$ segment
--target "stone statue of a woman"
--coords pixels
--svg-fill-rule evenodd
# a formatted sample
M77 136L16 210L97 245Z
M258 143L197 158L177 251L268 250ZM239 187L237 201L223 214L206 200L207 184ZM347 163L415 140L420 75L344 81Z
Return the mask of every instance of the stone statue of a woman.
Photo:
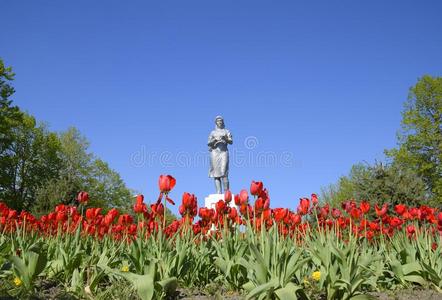
M229 156L228 151L227 144L232 144L233 142L232 136L229 130L225 129L223 117L217 116L215 119L216 128L210 133L208 140L208 145L210 153L210 162L209 177L214 178L215 182L216 190L217 194L221 194L221 180L223 181L223 185L224 191L229 189L228 173L229 167Z

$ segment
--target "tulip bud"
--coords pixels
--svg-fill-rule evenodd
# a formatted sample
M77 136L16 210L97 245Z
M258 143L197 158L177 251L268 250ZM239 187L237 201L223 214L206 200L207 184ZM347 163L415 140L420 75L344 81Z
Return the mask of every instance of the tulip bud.
M260 193L263 189L263 183L258 181L259 182L252 181L250 188L250 193L255 196L260 194Z
M232 198L232 194L230 190L226 190L224 194L224 201L227 203L231 202Z
M89 199L89 196L87 192L83 191L82 191L78 193L77 199L80 204L87 203Z

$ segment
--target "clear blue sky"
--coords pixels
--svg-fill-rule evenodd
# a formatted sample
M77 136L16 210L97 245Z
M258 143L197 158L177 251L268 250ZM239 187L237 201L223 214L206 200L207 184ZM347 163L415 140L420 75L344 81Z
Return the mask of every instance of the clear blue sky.
M237 158L230 171L231 187L234 192L249 186L251 179L262 180L269 189L273 206L296 207L299 198L320 191L320 187L335 182L357 162L383 159L383 149L395 146L403 105L409 89L424 74L442 76L442 1L267 1L32 1L2 0L0 4L2 14L0 55L16 72L14 102L23 109L49 124L52 130L64 130L71 126L78 127L91 143L91 150L121 174L128 186L144 193L148 200L156 200L158 174L171 174L177 178L177 185L171 196L178 201L184 191L195 192L201 205L205 196L214 190L213 183L207 176L207 165L195 155L207 153L207 136L214 126L214 116L222 114L235 139L232 148Z

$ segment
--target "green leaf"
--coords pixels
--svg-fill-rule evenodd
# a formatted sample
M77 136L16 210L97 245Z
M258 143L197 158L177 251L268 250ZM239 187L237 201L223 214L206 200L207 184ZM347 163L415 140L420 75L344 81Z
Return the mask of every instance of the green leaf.
M143 300L150 300L153 298L154 292L154 279L150 274L140 275L128 272L115 272L130 281L136 290L139 297Z
M162 288L162 289L167 295L171 295L175 292L178 285L177 278L175 277L171 277L158 282L156 283L159 284Z
M79 269L75 269L72 275L71 282L71 286L74 290L75 289L82 286L82 279L78 270Z
M245 290L249 292L253 290L256 286L253 282L250 281L246 283L242 286L244 290Z
M272 288L274 288L278 285L278 281L275 279L274 279L269 282L262 284L253 289L247 296L246 299L250 299Z
M140 275L136 280L132 281L132 282L134 286L137 291L138 296L143 300L151 300L153 297L154 293L154 289L153 278L149 275Z
M28 271L32 279L39 275L44 269L47 263L47 256L45 252L36 253L31 251L30 250L27 254L29 258Z
M409 263L402 266L403 273L406 275L410 275L409 274L422 271L422 269L418 262L411 262L413 263Z
M298 286L291 282L289 282L286 286L275 291L275 293L279 299L284 300L297 300L297 298L296 294L297 290L302 289L302 287Z
M391 268L395 275L399 277L399 278L403 278L403 271L401 263L399 261L395 260L396 261L392 261L390 265L391 265Z
M266 264L263 257L254 244L250 244L250 248L252 253L257 261L257 262L254 267L254 269L256 273L256 277L259 283L262 284L266 282L267 282L267 274L268 272Z
M16 270L17 271L20 278L23 282L26 287L29 287L31 283L30 278L30 274L29 276L28 270L23 260L16 256L10 256L9 258L12 262L13 263Z
M418 283L423 286L427 283L426 282L420 275L407 275L403 277L406 281Z

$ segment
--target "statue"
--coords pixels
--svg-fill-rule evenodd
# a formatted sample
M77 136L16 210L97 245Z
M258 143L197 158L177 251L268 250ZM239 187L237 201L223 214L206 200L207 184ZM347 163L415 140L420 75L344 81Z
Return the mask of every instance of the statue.
M216 190L217 194L221 194L221 179L223 183L224 192L229 189L228 173L229 167L229 156L228 151L227 144L232 144L233 142L232 136L229 130L225 129L223 117L217 116L215 119L216 128L210 133L208 140L208 144L210 155L210 162L209 177L214 178Z

